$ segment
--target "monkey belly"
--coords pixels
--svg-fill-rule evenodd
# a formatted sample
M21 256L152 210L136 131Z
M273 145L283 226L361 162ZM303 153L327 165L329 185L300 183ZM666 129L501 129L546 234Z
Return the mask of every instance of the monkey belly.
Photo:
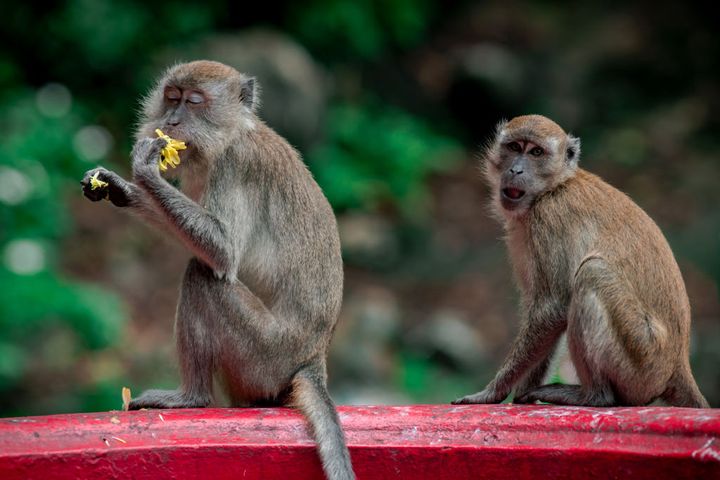
M191 354L195 358L207 358L195 355L195 351L209 349L213 352L208 358L213 364L206 370L216 374L234 406L247 405L281 398L298 369L321 351L321 341L303 334L285 318L281 318L266 308L262 301L239 281L231 283L216 277L210 268L197 259L192 259L188 265L183 283L176 322L176 332L178 339L187 338L186 352L180 351L180 357Z

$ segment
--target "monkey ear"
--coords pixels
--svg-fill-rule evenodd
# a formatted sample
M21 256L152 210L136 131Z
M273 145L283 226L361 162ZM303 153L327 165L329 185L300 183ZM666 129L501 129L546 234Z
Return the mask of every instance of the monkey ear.
M248 77L242 81L240 89L240 102L252 111L255 111L258 104L259 96L259 89L257 85L256 79L253 77Z
M568 133L568 137L566 153L566 159L568 163L572 165L576 165L579 161L581 150L581 143L580 139L569 134Z

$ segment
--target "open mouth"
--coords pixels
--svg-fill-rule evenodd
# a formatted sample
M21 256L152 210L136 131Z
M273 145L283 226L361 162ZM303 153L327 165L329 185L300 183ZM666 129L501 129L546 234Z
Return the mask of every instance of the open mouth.
M519 200L524 197L526 191L516 188L509 187L511 188L504 188L500 191L504 197L510 200L515 201Z

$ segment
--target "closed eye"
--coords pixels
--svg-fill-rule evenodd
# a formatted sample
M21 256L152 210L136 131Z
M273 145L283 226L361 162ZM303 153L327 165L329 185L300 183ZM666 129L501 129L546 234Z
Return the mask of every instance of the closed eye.
M172 87L170 88L166 88L164 92L164 95L167 100L172 102L176 102L180 100L182 96L181 92L176 88Z
M195 105L203 103L205 100L204 96L202 94L195 92L188 94L187 101L190 103Z

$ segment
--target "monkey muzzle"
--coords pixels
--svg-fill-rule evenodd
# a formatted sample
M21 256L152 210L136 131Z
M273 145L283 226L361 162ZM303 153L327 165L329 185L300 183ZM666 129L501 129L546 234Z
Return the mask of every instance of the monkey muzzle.
M520 208L524 205L527 191L514 185L505 185L500 190L500 202L503 208L507 211L513 211Z

